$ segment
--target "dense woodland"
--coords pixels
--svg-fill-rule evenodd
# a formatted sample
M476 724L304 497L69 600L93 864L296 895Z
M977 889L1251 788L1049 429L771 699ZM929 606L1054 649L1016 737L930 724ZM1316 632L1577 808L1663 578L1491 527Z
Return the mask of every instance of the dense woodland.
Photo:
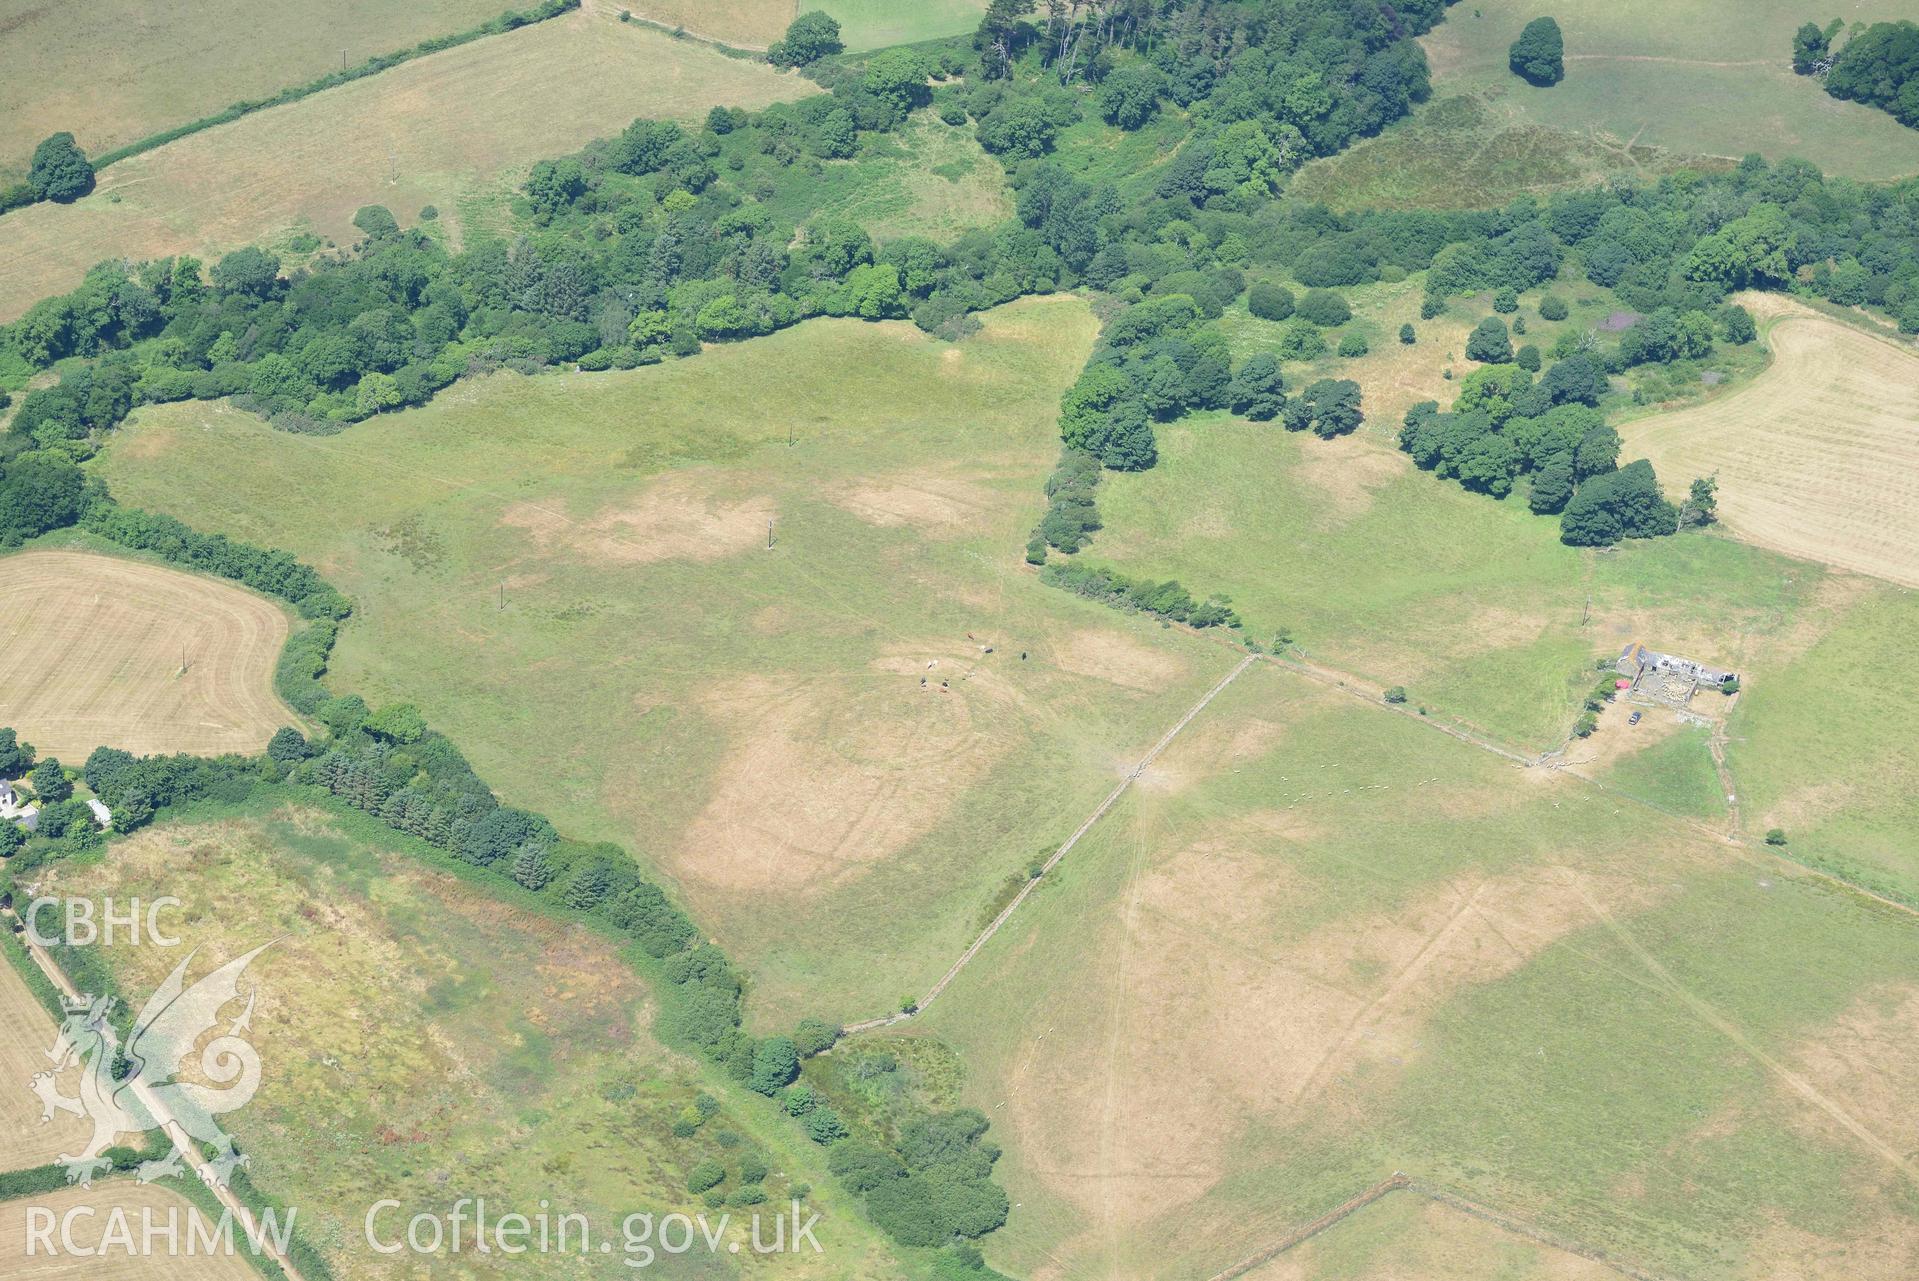
M28 368L60 367L60 383L27 394L4 442L0 538L11 543L77 515L79 478L65 469L138 403L231 396L289 431L323 431L424 401L462 375L499 367L629 368L820 316L908 317L933 334L963 336L974 313L1026 294L1082 287L1115 301L1097 353L1062 405L1062 442L1111 468L1148 468L1155 460L1154 424L1197 410L1231 410L1287 428L1335 435L1361 422L1360 389L1333 379L1294 388L1285 365L1318 356L1343 313L1277 300L1267 276L1289 275L1315 293L1425 271L1429 316L1465 294L1535 290L1569 268L1648 316L1617 340L1587 336L1543 354L1546 368L1470 375L1451 414L1484 417L1469 459L1459 423L1413 430L1410 448L1423 463L1497 497L1528 474L1547 482L1527 495L1540 512L1564 511L1566 473L1526 433L1549 408L1563 436L1575 405L1598 409L1605 377L1639 363L1691 358L1751 333L1722 303L1735 288L1797 288L1845 305L1876 306L1919 332L1919 232L1909 183L1878 186L1822 177L1809 163L1746 161L1729 175L1686 175L1468 212L1335 212L1281 197L1290 171L1400 117L1427 91L1424 63L1410 38L1440 15L1436 4L1395 13L1335 4L1192 5L1083 7L1074 22L1009 16L1017 4L996 5L974 41L815 62L809 69L830 92L756 113L714 110L700 129L646 120L575 155L538 164L526 186L524 234L454 254L377 206L361 211L359 245L290 273L268 252L244 248L207 267L190 259L102 264L72 294L42 302L5 331L5 347ZM942 244L910 237L878 245L860 226L811 213L823 170L920 110L972 131L1005 165L1016 194L1016 219ZM1097 528L1096 475L1068 464L1076 483L1056 485L1031 555L1078 550ZM1234 365L1212 321L1249 288L1289 316L1279 348ZM1190 126L1168 160L1140 172L1108 172L1103 139L1165 116ZM1589 453L1569 470L1575 489L1618 463ZM1496 335L1474 353L1503 366Z
M1919 182L1877 186L1824 177L1809 163L1747 160L1723 176L1687 174L1466 212L1339 212L1284 196L1290 173L1402 118L1429 90L1416 36L1444 15L1439 0L1389 6L1336 0L1128 0L1048 9L996 0L974 39L855 57L838 54L831 22L804 16L772 56L805 68L828 92L754 113L715 108L699 128L639 119L619 136L535 166L524 188L521 232L455 253L377 206L359 212L360 243L293 270L257 247L218 259L100 264L73 293L41 302L0 334L0 376L58 371L58 382L26 393L0 445L0 547L78 522L99 536L283 596L313 620L282 657L282 692L327 731L314 742L286 730L263 760L207 765L96 752L86 779L128 817L258 779L322 789L411 837L633 940L673 988L666 1029L757 1090L781 1097L896 1239L926 1245L989 1233L1006 1215L982 1118L958 1113L879 1131L788 1094L804 1048L740 1030L740 976L618 847L569 842L549 818L500 805L454 747L407 708L374 709L321 683L344 598L293 559L115 506L82 464L137 404L230 397L285 431L319 433L425 401L460 377L499 368L625 369L682 357L821 315L905 319L949 340L964 337L978 312L1028 294L1094 292L1106 321L1096 352L1061 402L1062 456L1028 555L1061 588L1201 627L1238 622L1224 603L1071 560L1097 532L1101 473L1155 465L1157 425L1196 411L1230 411L1281 429L1335 437L1361 425L1363 387L1342 378L1295 384L1287 370L1325 352L1324 331L1349 317L1339 289L1424 272L1427 317L1489 292L1500 315L1516 316L1521 294L1579 279L1607 288L1645 318L1617 336L1573 332L1547 352L1513 344L1506 320L1476 330L1454 403L1413 409L1400 441L1418 464L1498 500L1517 493L1577 545L1672 533L1681 520L1644 461L1620 467L1618 436L1605 419L1617 373L1753 340L1752 317L1725 301L1737 288L1790 289L1882 311L1919 333ZM878 244L863 227L819 213L822 173L921 111L969 131L1005 166L1017 203L1011 221L942 244L911 237ZM1214 322L1239 300L1284 327L1278 348L1235 361ZM1139 170L1112 168L1114 139L1172 122L1179 145ZM1549 293L1532 304L1543 317L1564 318L1565 302Z

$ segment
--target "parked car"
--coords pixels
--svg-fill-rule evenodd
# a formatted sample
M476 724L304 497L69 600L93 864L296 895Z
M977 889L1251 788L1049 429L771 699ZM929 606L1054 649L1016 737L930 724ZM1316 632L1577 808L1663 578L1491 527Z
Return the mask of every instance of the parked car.
M1640 721L1643 712L1636 710L1631 713L1629 720L1629 725L1635 725Z

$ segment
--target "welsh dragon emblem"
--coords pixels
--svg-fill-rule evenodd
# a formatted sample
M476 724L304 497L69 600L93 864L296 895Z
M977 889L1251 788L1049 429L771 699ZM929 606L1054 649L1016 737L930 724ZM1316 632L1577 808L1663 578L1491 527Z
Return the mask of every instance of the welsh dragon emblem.
M142 1008L123 1046L110 1018L114 1003L107 998L85 999L70 1010L48 1055L54 1067L34 1076L31 1087L43 1104L43 1125L62 1112L91 1120L93 1135L80 1154L59 1156L70 1183L87 1185L112 1163L104 1154L121 1137L163 1129L174 1146L167 1158L143 1163L136 1174L142 1183L184 1173L185 1139L212 1146L214 1153L202 1174L214 1185L225 1187L235 1169L247 1163L215 1119L245 1106L253 1098L261 1079L260 1056L247 1038L257 993L249 987L244 1008L229 1026L201 1045L203 1037L220 1026L222 1011L241 996L239 979L270 943L227 963L188 987L185 977L193 956L185 958ZM55 1078L77 1065L80 1069L77 1098L64 1095ZM182 1071L194 1067L207 1084L181 1079Z

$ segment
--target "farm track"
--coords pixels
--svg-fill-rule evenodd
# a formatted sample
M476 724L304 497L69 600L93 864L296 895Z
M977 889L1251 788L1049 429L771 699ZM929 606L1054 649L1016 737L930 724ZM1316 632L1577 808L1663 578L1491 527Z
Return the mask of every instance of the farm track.
M289 1257L272 1242L252 1212L230 1188L217 1182L210 1162L202 1155L198 1145L174 1117L170 1107L142 1080L136 1079L132 1085L147 1113L160 1122L160 1128L174 1144L186 1165L216 1197L224 1209L230 1212L249 1242L258 1244L290 1281L306 1281ZM65 973L27 932L19 935L35 964L65 998L77 999L81 994ZM4 915L10 924L20 919L7 907Z
M1151 750L1128 772L1043 865L1039 876L1030 878L1014 898L979 935L918 1004L915 1009L847 1025L843 1032L848 1035L901 1023L924 1011L959 975L1011 917L1032 892L1207 706L1260 657L1249 653L1207 692L1154 744Z
M1567 879L1602 925L1656 979L1658 988L1684 1003L1698 1019L1727 1038L1796 1093L1826 1113L1864 1145L1919 1185L1919 1169L1814 1085L1770 1056L1719 1011L1682 984L1657 958L1625 929L1602 903L1591 894L1570 869L1565 869Z
M1402 1172L1393 1175L1211 1277L1207 1281L1235 1281L1338 1225L1354 1214L1396 1192L1408 1192L1486 1222L1505 1231L1551 1249L1571 1254L1601 1265L1635 1281L1665 1281L1660 1277L1615 1259L1601 1249L1566 1239L1529 1223Z
M1208 704L1251 665L1260 660L1340 690L1374 708L1397 714L1523 768L1552 768L1606 794L1681 823L1716 843L1733 847L1752 860L1770 863L1797 874L1813 876L1910 917L1919 918L1919 908L1882 895L1847 879L1790 858L1767 847L1753 847L1740 834L1736 800L1731 802L1730 830L1722 831L1698 820L1671 811L1550 761L1562 748L1532 756L1502 744L1472 728L1436 720L1410 708L1385 702L1380 692L1359 677L1313 660L1256 653L1247 655L1180 718L1043 865L1040 877L1030 878L1015 897L976 938L914 1009L845 1025L842 1032L849 1036L903 1023L926 1009L965 969L1033 891ZM1727 797L1737 797L1734 784L1724 759L1723 745L1714 741L1713 760Z
M1728 831L1668 809L1553 761L1565 746L1532 757L1499 743L1477 731L1424 716L1408 708L1386 703L1364 680L1321 663L1265 655L1266 661L1332 686L1376 708L1406 716L1427 727L1526 768L1552 768L1596 790L1682 824L1719 844L1735 847L1753 859L1802 875L1812 876L1910 917L1919 918L1919 908L1875 891L1839 875L1799 861L1768 846L1754 846L1742 836L1736 786L1724 755L1724 743L1717 735L1711 746L1716 771L1730 801Z

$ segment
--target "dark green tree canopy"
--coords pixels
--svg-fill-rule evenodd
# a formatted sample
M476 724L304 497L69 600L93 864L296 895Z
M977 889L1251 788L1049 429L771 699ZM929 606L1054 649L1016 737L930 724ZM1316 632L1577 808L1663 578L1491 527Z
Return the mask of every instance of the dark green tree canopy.
M1678 522L1678 510L1663 498L1650 461L1640 459L1619 470L1595 476L1581 484L1562 516L1562 541L1571 545L1596 546L1609 545L1623 539L1661 536L1675 532Z
M1260 352L1250 357L1234 375L1230 391L1232 409L1256 421L1268 421L1278 416L1285 407L1285 384L1278 362L1270 353Z
M1542 16L1528 23L1509 49L1509 64L1512 71L1530 83L1544 87L1556 84L1564 78L1563 37L1557 22L1549 16Z
M1351 317L1350 308L1345 299L1338 294L1324 289L1309 289L1298 301L1296 314L1323 328L1338 326L1347 322Z
M1484 363L1503 363L1512 361L1514 357L1505 323L1496 317L1487 317L1478 324L1468 337L1465 352L1468 359Z
M1282 285L1262 281L1253 285L1248 293L1247 308L1253 316L1267 320L1278 321L1290 318L1295 311L1295 299L1291 290Z
M1795 34L1792 44L1792 65L1795 73L1804 75L1813 73L1828 54L1829 44L1825 33L1816 23L1808 22L1801 26Z
M785 67L804 66L820 58L844 51L840 27L836 20L822 11L814 10L799 15L789 25L783 39L773 43L768 52L768 59L775 65Z
M35 761L33 745L20 742L14 729L10 727L0 727L0 780L12 780L26 774Z
M69 798L73 791L72 783L67 779L59 761L51 756L40 760L31 773L30 780L37 797L43 803L59 802Z
M1109 122L1123 129L1134 130L1145 124L1157 112L1165 87L1165 77L1156 67L1146 63L1134 63L1121 68L1106 79L1100 90L1099 103L1101 114Z
M28 183L36 199L70 203L89 193L94 187L94 168L69 132L59 132L42 141L36 148L32 158Z
M1834 97L1863 103L1882 109L1907 126L1919 129L1919 25L1909 21L1875 23L1854 37L1834 56L1825 82L1827 92Z

